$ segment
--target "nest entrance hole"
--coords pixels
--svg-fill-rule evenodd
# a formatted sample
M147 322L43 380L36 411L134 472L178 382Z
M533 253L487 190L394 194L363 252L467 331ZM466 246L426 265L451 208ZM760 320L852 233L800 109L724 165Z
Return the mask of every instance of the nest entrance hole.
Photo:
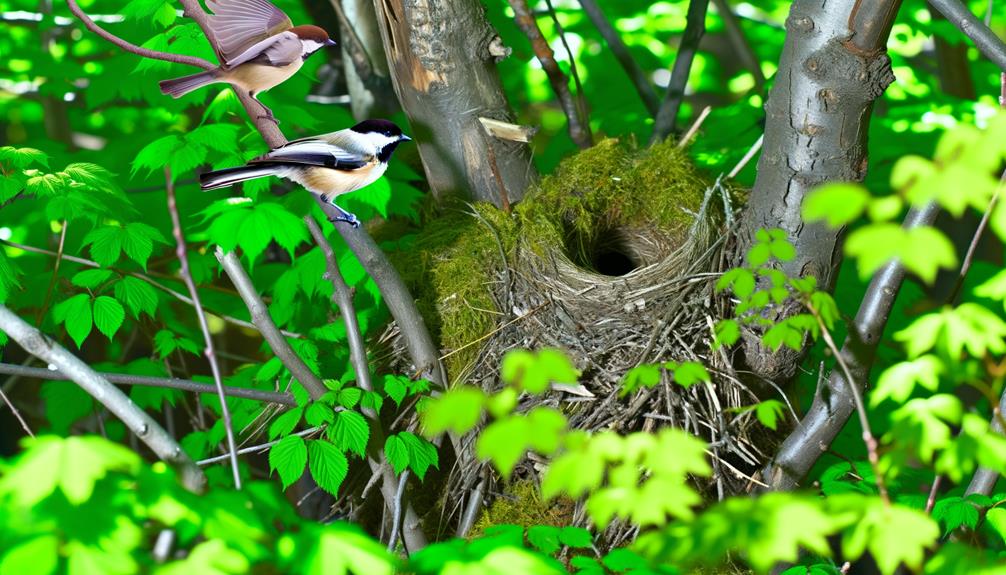
M576 231L567 236L567 252L573 262L580 267L610 277L619 277L624 276L646 265L645 259L637 248L633 231L626 228L617 227L598 231L589 240Z

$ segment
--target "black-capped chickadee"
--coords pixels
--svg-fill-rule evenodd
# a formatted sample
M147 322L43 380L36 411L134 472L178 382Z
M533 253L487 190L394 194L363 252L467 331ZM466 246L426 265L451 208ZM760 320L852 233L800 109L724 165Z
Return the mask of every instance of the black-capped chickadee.
M276 176L296 182L337 209L341 215L332 221L345 221L356 227L360 226L358 218L335 204L335 197L362 188L374 182L384 174L390 157L401 142L411 140L398 126L387 120L377 119L364 121L350 128L327 134L292 141L248 162L246 166L224 169L201 174L200 181L202 190L210 190L261 177Z
M209 34L221 63L219 67L196 74L159 82L162 93L178 98L203 86L214 83L227 83L247 93L256 100L266 113L265 117L275 121L271 111L257 100L257 95L287 80L299 70L307 58L322 47L336 45L324 29L311 25L295 26L287 15L266 0L207 0L207 5L214 13L208 16Z

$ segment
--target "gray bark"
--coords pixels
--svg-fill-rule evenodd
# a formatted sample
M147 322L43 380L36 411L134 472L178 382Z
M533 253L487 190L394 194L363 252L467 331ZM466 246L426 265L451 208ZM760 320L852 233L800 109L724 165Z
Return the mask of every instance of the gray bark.
M821 224L805 224L800 216L803 199L814 187L829 181L862 181L867 171L867 137L872 104L894 79L889 59L883 49L900 2L895 0L862 4L854 0L794 0L786 25L787 37L780 60L779 70L767 102L764 147L758 167L758 174L740 232L745 244L750 242L759 228L782 228L796 247L797 257L781 266L790 277L815 276L823 290L832 290L841 256L839 243L840 233ZM750 333L745 336L745 350L748 363L757 374L772 379L787 379L794 374L801 354L774 353L760 346L760 333ZM774 310L775 320L796 312L796 308Z
M477 0L375 0L376 11L397 95L412 125L429 184L438 198L455 194L505 207L521 198L536 176L527 144L493 139L485 133L477 118L486 117L512 123L513 118L505 99L495 61L506 53L498 36L486 20L484 10Z

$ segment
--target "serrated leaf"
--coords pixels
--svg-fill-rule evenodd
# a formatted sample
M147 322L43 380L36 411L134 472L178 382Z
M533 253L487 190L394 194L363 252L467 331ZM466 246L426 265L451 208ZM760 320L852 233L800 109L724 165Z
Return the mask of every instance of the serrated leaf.
M307 423L312 426L319 426L325 424L330 424L334 422L335 418L335 414L332 407L318 402L312 402L307 408L304 415Z
M404 443L408 451L409 456L409 466L420 480L423 480L427 471L430 466L438 467L439 457L435 446L428 441L409 432L400 432L399 436Z
M89 294L78 294L56 305L53 309L53 317L56 322L65 324L67 332L79 348L92 330L92 313L91 300Z
M420 416L423 427L423 433L428 436L434 436L452 429L456 434L461 435L468 432L475 426L482 414L482 408L486 399L485 394L479 389L469 386L459 386L449 390L439 397L428 401Z
M99 331L111 340L122 324L125 317L125 312L121 304L113 298L106 296L99 296L94 300L93 307L93 315L94 323L97 327Z
M529 527L527 534L529 543L544 554L551 555L557 552L561 546L559 539L559 528L553 526L539 525Z
M337 397L337 403L343 407L350 409L354 408L359 402L363 394L362 390L360 388L350 387L339 390Z
M346 476L348 472L348 462L344 454L332 443L322 440L312 440L308 442L309 466L312 476L317 484L323 489L334 496L338 496L338 490Z
M273 421L269 428L268 435L270 441L278 437L289 435L296 427L304 413L305 407L297 407L282 414Z
M89 269L76 273L71 280L71 283L76 286L88 289L94 289L112 277L113 273L109 270L99 269Z
M282 439L270 449L269 456L270 471L277 471L281 479L284 489L298 480L304 471L308 456L308 451L303 438L295 435L288 435Z
M404 380L407 378L397 375L385 375L383 381L383 386L385 394L394 401L396 405L400 406L407 393L407 388Z
M329 436L333 443L343 451L352 451L361 457L365 457L368 442L370 435L370 428L365 418L360 414L351 410L344 410L336 414L335 422L331 428Z
M395 471L396 475L405 470L409 463L409 451L404 441L397 435L390 435L386 440L384 448L384 452L387 459Z
M127 276L116 282L114 290L115 297L126 304L134 318L139 319L139 314L144 313L153 318L157 308L158 298L156 291L146 282L131 276Z
M803 202L802 209L803 218L808 221L824 220L829 227L836 228L849 224L861 216L869 203L871 199L869 192L860 185L848 183L830 183L821 186L812 191Z
M140 149L132 163L132 173L134 174L142 168L148 169L148 173L158 169L162 168L168 164L174 151L182 146L182 141L177 135L168 135L153 141Z
M117 226L106 226L92 229L84 238L82 244L86 245L90 244L90 252L92 256L97 262L103 266L111 266L119 259L122 249L122 229Z

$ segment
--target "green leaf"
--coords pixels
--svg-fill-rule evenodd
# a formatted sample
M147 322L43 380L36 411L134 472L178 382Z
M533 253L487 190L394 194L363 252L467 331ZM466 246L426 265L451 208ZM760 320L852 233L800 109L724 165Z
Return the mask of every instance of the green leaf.
M90 231L84 238L82 244L86 245L90 244L90 252L95 261L104 266L111 266L119 259L122 249L122 229L117 226L104 226Z
M0 495L9 495L21 505L30 508L42 502L58 488L72 505L80 505L89 500L97 482L112 471L137 472L141 463L139 456L124 447L95 436L62 438L46 435L30 441L26 451L18 458L17 465L10 467L0 479Z
M111 340L123 323L125 316L125 312L121 304L113 298L106 296L99 296L94 301L93 307L94 317L94 323L97 327L99 331Z
M1006 508L1000 507L995 507L988 510L985 517L986 521L994 530L1005 543L1006 541Z
M447 391L438 398L429 400L420 415L424 434L431 437L450 430L459 435L463 435L475 427L481 416L486 397L480 389L469 386L458 386Z
M829 183L821 186L814 190L805 198L802 208L803 218L807 221L824 220L829 227L836 228L850 224L862 215L871 199L870 193L860 185L848 183Z
M561 547L559 539L559 528L551 526L538 525L529 527L527 534L530 544L543 553L551 555L557 552Z
M41 197L49 197L54 196L65 189L66 183L60 176L53 174L43 174L28 178L25 184L26 191L31 194Z
M78 294L56 305L53 309L54 320L58 323L65 323L67 332L79 348L92 330L92 313L91 300L89 294Z
M876 387L871 395L870 404L875 407L886 399L891 399L900 404L907 400L912 394L918 385L932 392L936 392L944 367L942 361L934 355L923 355L913 360L895 364L882 372L880 376Z
M89 269L77 273L72 278L71 283L76 286L88 289L95 289L114 275L110 270L100 269Z
M873 500L860 519L853 524L851 529L843 534L842 543L843 551L848 559L855 560L869 550L883 575L892 575L902 563L915 572L921 569L926 550L935 545L940 534L937 524L923 512L896 505L889 506L878 500ZM851 494L841 497L853 497Z
M361 457L365 457L370 434L370 428L365 418L357 412L349 410L337 412L334 424L331 428L329 437L338 448L344 451L352 451Z
M901 246L900 255L901 262L910 271L915 273L927 284L932 284L939 270L953 268L957 262L956 251L951 241L940 231L934 227L923 226L908 230L905 235L905 243Z
M296 427L304 413L305 407L297 407L282 414L274 420L270 426L268 434L269 440L273 440L277 437L284 437L290 434Z
M642 387L651 388L659 383L662 374L662 370L660 366L655 364L643 364L632 368L627 372L622 382L623 390L623 394L632 392Z
M845 243L845 253L856 260L860 278L865 280L881 267L890 261L900 256L903 247L907 240L906 233L899 225L892 223L882 223L865 226L850 233Z
M115 283L114 291L116 299L126 304L134 318L138 320L141 313L145 313L153 319L158 303L158 297L156 291L146 282L131 276L127 276Z
M397 406L400 406L407 393L406 378L398 375L385 375L383 381L383 386L385 394L394 401Z
M9 165L20 170L26 168L32 164L40 164L48 169L48 155L40 150L26 147L20 148L16 148L9 146L0 147L0 163Z
M152 252L154 242L165 244L167 243L164 237L156 228L140 222L133 222L125 226L122 231L122 239L123 249L129 257L138 263L146 270L147 262Z
M784 405L779 400L766 400L759 403L755 406L755 411L756 417L761 424L772 430L776 430L778 419L784 412Z
M750 270L743 268L733 268L724 273L717 282L716 287L717 292L730 288L738 298L745 299L749 297L755 290L756 282L754 275Z
M505 383L527 391L531 393L542 393L547 389L550 382L570 384L575 384L579 374L566 355L561 350L545 348L535 353L522 350L509 351L503 358L501 369L501 377Z
M308 442L309 460L309 468L316 483L323 489L334 496L338 496L338 489L348 473L348 462L344 454L336 446L329 442L321 440L312 440Z
M307 408L304 415L307 423L312 426L319 426L325 424L332 424L335 420L335 414L332 407L318 402L312 402Z
M566 546L573 548L591 548L593 544L593 537L589 530L583 528L570 526L561 528L559 532L559 541Z
M284 490L298 480L303 473L307 463L308 453L305 441L300 436L288 435L282 439L270 449L269 458L270 472L277 471L281 479ZM314 468L312 464L312 475L314 475Z
M409 465L409 451L407 446L403 440L399 435L390 435L386 440L384 448L385 455L388 461L392 466L396 474L400 474Z
M21 542L8 549L0 555L0 574L18 574L49 575L55 573L59 562L59 548L60 542L57 536L53 535L41 535Z
M420 480L423 480L427 471L430 466L438 467L439 457L435 446L431 443L409 432L402 432L398 434L408 451L409 466Z
M959 496L943 497L934 504L932 511L932 518L940 522L944 527L942 536L946 536L963 525L973 530L977 525L980 517L978 509L969 501Z
M715 335L714 349L723 346L732 346L740 339L740 325L735 319L719 320L714 327L714 337Z
M699 363L690 361L680 363L674 371L674 382L683 387L688 388L697 383L702 382L709 383L711 379L707 371L703 365Z
M176 149L182 146L182 141L177 135L168 135L153 141L140 149L132 163L132 173L135 175L138 170L145 168L149 173L168 165L172 154Z
M364 392L359 388L354 387L350 387L339 390L337 397L337 403L347 409L352 409L358 404Z

